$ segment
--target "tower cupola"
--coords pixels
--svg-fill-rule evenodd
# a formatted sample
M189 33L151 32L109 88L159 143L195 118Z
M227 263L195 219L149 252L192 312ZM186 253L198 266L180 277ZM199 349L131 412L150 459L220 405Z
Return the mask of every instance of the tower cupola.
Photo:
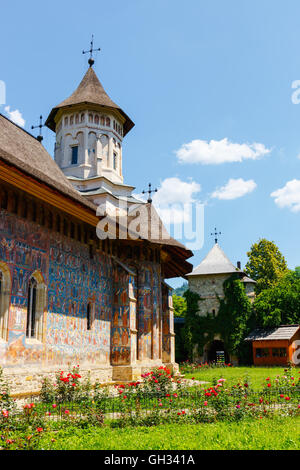
M81 189L89 190L95 187L95 179L103 177L112 183L123 184L122 165L122 142L124 137L132 128L134 124L124 111L109 98L92 67L90 66L78 87L71 96L52 109L46 121L46 125L56 133L55 160L63 172L80 191L80 182L84 182ZM87 183L90 179L92 186Z

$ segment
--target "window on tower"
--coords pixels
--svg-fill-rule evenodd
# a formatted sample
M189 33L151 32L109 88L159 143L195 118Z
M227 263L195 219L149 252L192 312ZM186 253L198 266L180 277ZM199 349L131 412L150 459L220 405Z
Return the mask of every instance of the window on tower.
M115 171L117 168L117 153L114 152L113 155L113 167Z
M78 163L78 146L72 146L71 149L71 164L74 165Z

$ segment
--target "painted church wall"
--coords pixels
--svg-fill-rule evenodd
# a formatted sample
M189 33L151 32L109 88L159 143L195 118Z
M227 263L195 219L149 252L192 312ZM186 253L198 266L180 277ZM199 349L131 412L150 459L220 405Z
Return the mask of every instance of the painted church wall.
M0 261L6 263L11 273L12 283L8 328L8 342L0 340L0 362L7 367L24 364L36 364L41 363L56 364L81 362L110 364L110 332L113 297L113 268L109 257L104 254L97 254L94 259L90 259L88 247L76 241L50 231L38 225L1 210L0 215ZM43 324L43 341L26 338L28 285L31 276L38 272L47 287L47 293ZM93 306L94 317L90 331L87 328L87 303Z

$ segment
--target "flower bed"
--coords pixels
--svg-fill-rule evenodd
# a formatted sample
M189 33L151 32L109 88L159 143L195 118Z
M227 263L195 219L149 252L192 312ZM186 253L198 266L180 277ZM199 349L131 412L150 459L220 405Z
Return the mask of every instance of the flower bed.
M59 422L67 426L71 425L83 428L91 425L98 426L107 425L113 427L138 426L142 425L151 426L163 423L237 421L245 419L261 419L276 416L295 416L300 414L300 404L299 371L288 369L281 375L272 380L266 376L265 384L259 391L253 390L246 379L229 386L224 378L217 379L212 386L206 387L195 385L188 387L184 380L173 376L170 370L164 367L156 368L143 375L141 381L117 385L113 388L103 387L99 384L92 386L89 380L82 380L78 365L69 372L57 371L55 383L44 381L40 396L20 406L16 401L11 399L8 389L4 382L0 380L0 430L3 448L37 448L41 434L51 429L54 423Z

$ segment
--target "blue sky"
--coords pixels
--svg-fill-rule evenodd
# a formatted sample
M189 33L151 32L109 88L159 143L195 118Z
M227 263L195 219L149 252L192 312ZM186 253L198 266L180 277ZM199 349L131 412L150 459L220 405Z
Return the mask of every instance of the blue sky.
M87 57L82 55L82 49L88 49L92 32L95 36L95 45L103 50L97 55L95 70L110 97L121 106L137 125L126 137L123 146L124 182L136 186L138 192L147 187L149 181L158 188L169 183L186 183L191 190L189 196L192 201L205 202L205 241L203 247L196 251L192 262L197 265L214 243L210 234L216 226L222 233L220 244L231 260L247 263L246 253L252 244L264 236L277 244L292 268L300 264L299 236L300 232L300 105L292 103L292 83L300 78L300 4L297 0L285 2L266 0L261 1L215 0L150 0L79 1L23 2L12 0L1 8L0 50L1 58L0 79L6 83L6 105L0 106L1 113L19 110L29 131L32 124L37 124L40 113L46 118L51 108L71 94L78 85L87 68ZM46 148L53 154L54 135L50 130L44 130ZM187 145L184 159L180 160L177 152Z

